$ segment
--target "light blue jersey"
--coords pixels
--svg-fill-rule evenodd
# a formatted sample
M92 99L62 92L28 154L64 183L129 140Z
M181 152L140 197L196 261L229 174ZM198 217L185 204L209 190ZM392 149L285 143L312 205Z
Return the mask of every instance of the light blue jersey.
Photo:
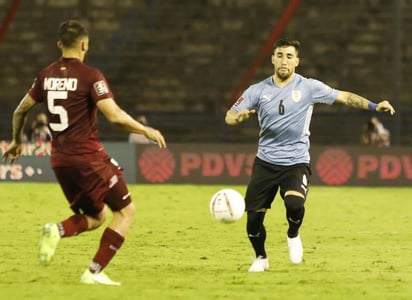
M339 92L320 81L306 78L298 74L294 74L294 78L285 87L281 88L274 84L271 77L249 87L232 107L234 111L238 112L244 109L256 109L261 130L260 131L257 157L267 162L278 165L291 165L301 163L310 163L310 157L309 153L310 143L309 138L310 132L309 128L313 109L313 104L318 103L333 104Z

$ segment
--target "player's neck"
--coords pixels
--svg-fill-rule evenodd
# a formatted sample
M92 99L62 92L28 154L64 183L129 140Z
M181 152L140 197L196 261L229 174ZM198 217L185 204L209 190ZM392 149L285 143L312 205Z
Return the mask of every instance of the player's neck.
M276 75L278 74L274 74L272 77L272 80L274 84L281 88L285 86L291 81L293 80L295 74L293 73L292 75L287 78L281 78Z
M79 60L83 62L84 58L84 56L80 53L77 51L65 50L63 51L62 52L62 57L65 58L74 58Z

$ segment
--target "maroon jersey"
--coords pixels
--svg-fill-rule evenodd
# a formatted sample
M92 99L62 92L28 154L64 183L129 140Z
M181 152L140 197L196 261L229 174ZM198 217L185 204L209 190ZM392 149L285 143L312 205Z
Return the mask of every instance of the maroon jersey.
M102 73L97 69L89 66L77 59L73 58L62 58L40 71L33 85L29 90L29 94L35 101L44 103L47 111L49 121L49 125L52 135L52 167L59 166L70 165L68 158L73 156L82 157L96 156L103 157L107 156L97 136L97 110L96 103L100 100L114 97Z

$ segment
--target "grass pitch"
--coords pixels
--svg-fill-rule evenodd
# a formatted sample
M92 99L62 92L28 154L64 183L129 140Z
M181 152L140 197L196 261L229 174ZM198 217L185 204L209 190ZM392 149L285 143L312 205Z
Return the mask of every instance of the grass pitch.
M270 261L270 271L262 273L247 273L254 256L245 232L245 215L239 222L232 224L221 224L214 221L209 214L209 199L221 186L165 185L129 185L137 208L137 216L126 242L106 270L111 278L123 282L121 287L83 285L79 283L80 275L88 265L96 250L103 228L61 241L55 257L49 267L40 266L37 259L37 245L42 225L47 222L61 220L69 215L70 211L57 184L30 184L1 182L0 187L1 202L0 211L0 299L185 299L400 299L412 299L412 190L405 188L357 188L311 187L306 206L306 215L301 234L305 251L303 264L293 265L289 262L285 238L286 224L283 203L278 197L266 218L268 256ZM244 194L245 186L231 186Z

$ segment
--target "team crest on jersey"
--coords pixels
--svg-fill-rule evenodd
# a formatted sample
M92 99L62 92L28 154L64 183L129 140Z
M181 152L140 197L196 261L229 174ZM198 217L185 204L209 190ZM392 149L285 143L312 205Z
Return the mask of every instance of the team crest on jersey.
M102 81L95 82L93 85L94 88L98 96L100 96L109 92L107 85L104 80L100 80Z
M292 90L292 97L293 101L298 102L300 101L302 96L301 94L301 90Z

